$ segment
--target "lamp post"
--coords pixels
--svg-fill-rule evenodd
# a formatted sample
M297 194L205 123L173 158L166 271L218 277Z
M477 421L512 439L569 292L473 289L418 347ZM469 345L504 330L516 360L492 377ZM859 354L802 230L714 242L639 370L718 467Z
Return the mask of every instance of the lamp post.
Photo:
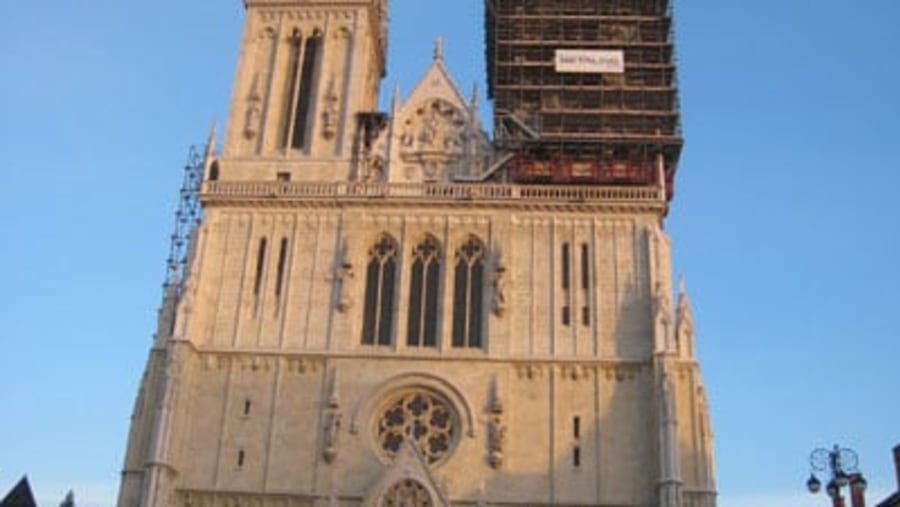
M867 483L857 468L858 462L858 457L855 451L835 445L831 450L823 448L815 449L810 455L811 474L806 484L809 491L814 494L819 492L822 488L822 481L815 473L823 474L823 479L828 481L824 489L832 500L833 507L845 507L845 501L841 491L845 487L849 487L852 507L865 507L864 493Z

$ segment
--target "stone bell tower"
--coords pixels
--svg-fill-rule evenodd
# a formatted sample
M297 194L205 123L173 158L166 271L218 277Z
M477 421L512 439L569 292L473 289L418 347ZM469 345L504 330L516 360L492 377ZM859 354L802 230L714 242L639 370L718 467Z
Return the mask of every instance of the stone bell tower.
M221 158L228 161L228 168L220 167L222 179L271 179L277 176L294 180L337 180L346 179L361 113L375 111L379 85L385 72L387 35L386 0L340 0L327 2L307 0L245 0L247 17L235 81L231 110Z
M671 239L664 228L682 147L668 0L485 0L489 91L494 98L494 138L481 128L478 101L461 93L443 60L445 49L439 41L419 83L405 96L397 89L389 112L376 112L378 86L385 70L386 0L245 0L247 15L224 142L217 152L215 134L188 169L159 322L132 415L118 507L407 507L491 506L716 507L712 441L705 388L697 359L694 318L685 285L672 282Z

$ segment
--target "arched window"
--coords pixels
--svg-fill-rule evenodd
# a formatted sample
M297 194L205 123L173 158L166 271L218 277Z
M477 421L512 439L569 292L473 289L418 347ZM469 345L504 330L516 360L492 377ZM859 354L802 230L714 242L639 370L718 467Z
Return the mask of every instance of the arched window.
M475 237L471 237L456 253L456 260L454 280L453 319L453 334L452 343L454 347L468 347L477 348L482 346L484 295L484 261L486 250L483 243Z
M367 345L390 345L393 331L393 312L397 267L397 260L398 246L396 240L385 234L376 243L369 252L369 261L367 266L362 344Z
M407 346L420 346L435 347L437 336L438 306L441 264L441 247L435 238L429 236L413 250L413 259L410 284L410 296L408 310L408 321Z

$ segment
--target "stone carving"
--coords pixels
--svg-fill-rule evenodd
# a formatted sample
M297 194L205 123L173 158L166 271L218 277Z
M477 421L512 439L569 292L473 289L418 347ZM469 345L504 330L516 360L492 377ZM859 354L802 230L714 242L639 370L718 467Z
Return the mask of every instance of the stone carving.
M498 247L495 256L495 266L491 281L492 287L492 311L498 318L504 315L507 305L506 289L507 277L507 269L502 259L502 254Z
M426 102L413 113L404 123L400 138L401 156L406 159L441 159L444 163L449 158L455 158L461 156L466 140L466 121L461 111L446 101L435 98Z
M339 312L344 313L352 307L353 302L349 285L354 276L354 268L348 257L348 244L346 239L342 241L338 256L337 262L330 280L336 283L336 307Z
M366 157L363 165L363 169L360 180L364 182L375 182L383 180L385 164L384 158L380 155Z
M333 462L337 455L337 441L341 424L342 416L340 412L332 411L326 415L325 432L325 441L323 453L323 457L327 463Z
M487 442L488 450L488 462L491 467L496 469L502 466L504 457L505 438L506 428L502 421L503 409L503 405L499 393L499 388L495 377L491 383L487 408L488 414Z
M671 302L669 296L662 283L657 282L655 288L653 303L654 303L654 317L659 322L666 323L670 322L671 310Z
M337 392L337 374L336 370L332 370L329 381L329 385L330 393L327 399L325 410L323 457L327 463L332 463L337 455L337 450L338 438L341 425L342 415L340 411L340 401Z
M333 75L329 82L323 102L323 109L321 114L322 122L322 135L324 139L329 140L334 138L337 132L339 112L338 111L339 98L335 90L334 79Z
M262 109L262 96L259 90L259 83L260 75L258 73L254 75L249 93L247 99L247 107L245 115L245 123L243 131L244 135L247 139L252 139L256 137L261 119Z

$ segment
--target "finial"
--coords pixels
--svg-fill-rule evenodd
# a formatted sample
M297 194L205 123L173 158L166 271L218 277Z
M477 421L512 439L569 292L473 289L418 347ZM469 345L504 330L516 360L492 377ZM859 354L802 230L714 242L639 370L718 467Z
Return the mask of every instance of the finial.
M685 295L687 291L686 290L686 285L684 273L679 276L679 295Z
M396 83L393 90L392 103L392 109L396 111L399 107L401 102L401 89L399 83Z
M210 131L208 136L206 148L208 153L214 150L216 144L217 136L217 123L215 119L211 123Z
M436 37L433 57L435 61L442 61L444 56L443 41L441 37Z
M477 111L479 107L479 89L478 84L476 81L473 85L473 88L471 100L471 104L470 106L473 111Z

